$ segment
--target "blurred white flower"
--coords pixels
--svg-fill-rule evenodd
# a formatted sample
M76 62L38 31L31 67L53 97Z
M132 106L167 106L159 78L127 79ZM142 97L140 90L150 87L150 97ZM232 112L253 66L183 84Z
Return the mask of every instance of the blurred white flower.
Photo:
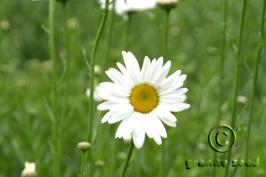
M77 145L77 149L79 149L83 151L84 151L88 150L91 146L92 145L88 142L79 142Z
M118 158L122 160L125 160L127 158L127 154L125 152L121 152L118 154Z
M147 10L152 9L156 7L156 0L115 0L115 11L117 14L122 16L126 15L130 12L135 12ZM105 0L99 0L100 6L103 10L105 7ZM113 8L113 3L111 3L110 8Z
M108 111L103 117L101 122L103 123L107 122L111 124L121 121L115 136L117 138L122 138L126 141L132 137L134 143L137 148L141 148L143 146L145 138L145 134L159 145L162 143L161 137L166 138L167 134L163 123L171 127L175 127L177 119L172 112L179 112L189 108L190 104L184 103L186 99L186 93L188 89L182 87L187 75L181 74L181 70L179 70L167 77L171 64L170 60L163 64L163 58L155 59L151 60L146 56L142 67L141 69L137 60L131 52L122 52L124 60L125 66L120 63L117 63L119 70L112 68L105 72L112 82L104 82L99 84L99 95L105 102L101 103L97 108L102 111Z
M163 8L166 9L171 9L176 7L178 0L157 0L157 4Z
M25 162L25 166L21 174L22 177L33 177L37 176L36 170L36 166L35 163L31 162Z
M93 93L94 100L98 102L102 101L102 100L99 96L99 86L96 86L94 90L94 95ZM90 97L90 88L87 88L86 91L86 96Z
M102 69L100 65L96 65L94 66L95 74L99 74L98 75L102 73Z
M9 21L5 20L1 21L0 22L0 29L4 30L8 30L10 28L10 24Z
M67 20L67 25L69 29L76 29L79 25L78 19L74 17L72 17Z
M97 160L96 162L95 160L95 166L101 168L105 166L105 161L101 160Z
M241 104L246 104L248 102L248 98L246 96L240 95L238 96L237 97L237 102Z

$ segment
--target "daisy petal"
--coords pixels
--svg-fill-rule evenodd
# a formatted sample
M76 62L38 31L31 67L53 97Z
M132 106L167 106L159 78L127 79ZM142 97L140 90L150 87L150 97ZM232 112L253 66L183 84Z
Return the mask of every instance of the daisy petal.
M124 52L123 50L122 54L124 59L125 65L127 69L129 76L131 79L131 80L134 84L138 84L140 80L140 68L137 60L135 56L130 52Z
M135 147L139 149L143 146L145 138L145 131L142 129L141 128L139 132L138 130L138 134L135 130L133 133L133 139L134 145L137 146Z
M153 76L152 74L154 73L154 69L156 65L156 59L153 59L151 62L149 67L147 71L146 78L145 77L147 83L148 81L150 84Z
M186 75L181 75L181 76L177 78L173 78L173 80L166 84L165 82L164 84L161 88L161 95L168 94L168 93L181 87L182 85L183 87L183 83L186 78Z
M147 79L148 77L148 70L150 66L150 59L146 56L144 59L144 60L141 72L142 76L142 81L145 82L149 79Z
M119 85L123 87L124 89L129 90L130 81L129 83L124 77L118 70L112 68L107 71L106 72L107 76L114 82Z
M109 124L112 124L120 121L129 117L133 114L133 108L130 109L132 110L128 109L129 110L125 109L122 111L122 109L119 113L118 111L111 116L108 121Z
M176 127L176 122L173 122L168 119L164 117L160 117L160 120L168 126L172 127Z
M129 118L123 120L120 124L116 132L115 137L116 138L121 138L125 135L131 134L134 130L135 126L134 128L134 119L132 119L132 115L131 117L127 117Z
M157 84L156 83L156 81L160 76L163 64L163 59L161 56L155 63L155 65L153 71L151 72L151 76L153 77L151 77L149 82L153 85Z
M166 104L161 104L160 106L164 109L168 110L172 112L179 112L184 110L190 108L190 105L186 103L180 103L176 105Z
M161 71L160 75L155 82L156 84L157 87L159 83L160 84L166 77L167 76L171 66L171 61L167 61L165 65L162 67L162 71Z
M143 124L143 118L142 114L138 113L135 113L132 117L135 121L135 130L133 132L133 141L135 145L138 149L142 147L144 143L145 137L145 132Z
M177 120L174 114L173 114L167 110L164 109L160 106L153 111L156 116L157 114L160 119L162 118L167 119L172 122L176 122Z
M110 117L111 117L110 112L107 112L103 117L101 121L101 123L106 123Z
M104 82L100 84L99 85L98 90L102 90L100 91L104 92L102 91L107 92L116 96L128 96L130 93L128 89L126 89L123 87L117 84L110 82Z
M152 116L152 120L151 120L153 123L154 127L157 131L157 133L160 133L158 134L164 138L167 138L167 133L165 129L165 128L162 123L159 119L158 117L154 116Z
M160 135L156 133L155 133L153 137L153 140L157 143L155 144L161 145L162 144L162 140Z

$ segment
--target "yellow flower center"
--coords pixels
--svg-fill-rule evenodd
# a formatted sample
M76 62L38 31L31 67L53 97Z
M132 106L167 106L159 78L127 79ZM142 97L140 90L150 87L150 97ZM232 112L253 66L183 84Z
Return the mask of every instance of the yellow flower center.
M136 112L147 113L151 112L158 104L159 102L159 96L155 88L148 84L140 84L133 88L132 90L129 98L130 102L134 108Z

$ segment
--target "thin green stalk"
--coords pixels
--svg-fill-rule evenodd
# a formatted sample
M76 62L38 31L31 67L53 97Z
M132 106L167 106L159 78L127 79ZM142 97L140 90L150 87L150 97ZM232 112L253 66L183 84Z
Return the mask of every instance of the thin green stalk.
M241 21L240 25L239 34L238 44L236 58L235 65L234 78L233 95L232 106L232 110L231 125L234 130L235 128L236 119L237 115L236 116L237 108L237 99L239 83L239 73L241 56L242 48L242 43L244 27L244 23L246 14L246 8L247 0L243 0L242 8ZM228 154L228 162L230 162L231 158L231 151L232 149L230 147ZM227 177L229 172L229 165L228 165L225 170L225 177Z
M169 32L169 23L170 9L166 9L165 12L165 22L164 26L163 41L163 51L164 57L167 57L168 42ZM165 175L164 171L165 157L165 146L166 145L162 144L161 157L161 164L159 170L159 174L161 177Z
M109 64L110 58L110 53L112 46L111 48L112 44L113 29L114 25L114 18L115 12L114 8L113 8L110 14L110 19L109 24L110 22L107 36L106 52L106 54L104 64L103 70L105 71L107 68ZM113 7L115 7L115 0L113 0Z
M224 93L223 85L224 71L224 67L226 52L226 47L227 35L226 37L227 31L227 22L228 4L228 0L224 0L224 6L223 21L222 38L221 49L220 66L220 70L219 93L219 101L217 115L217 122L216 122L218 125L221 115L221 110L223 99L223 91Z
M109 0L106 0L105 3L105 9L102 16L100 24L98 28L98 29L95 40L94 41L92 49L92 53L89 65L90 79L90 93L89 112L89 125L88 142L91 142L92 146L92 148L90 148L90 153L91 171L91 176L93 176L93 153L93 130L93 123L94 113L93 109L94 105L94 99L93 101L94 95L94 74L95 76L94 68L96 55L100 39L102 35L106 22L108 16L109 6Z
M79 177L84 177L84 175L85 169L84 171L85 167L85 163L86 155L86 151L82 151L80 165Z
M164 30L163 43L163 51L164 57L167 57L168 45L169 29L169 23L170 9L166 9L165 12L166 13L165 18Z
M165 165L165 146L166 145L162 144L161 155L160 163L159 172L159 176L161 177L165 176L165 172L164 174L165 168L164 169Z
M266 0L263 0L262 12L261 19L261 23L259 35L259 41L256 56L256 61L254 69L254 73L252 81L252 87L250 99L249 104L249 115L247 133L246 142L246 146L245 159L248 160L249 156L249 148L251 129L251 125L253 117L255 100L256 96L256 92L258 83L257 82L258 80L259 66L261 59L262 51L263 47L264 33L265 13L266 5ZM246 174L245 172L246 177L248 176L248 171L246 167Z
M60 136L60 118L58 114L58 86L57 79L58 81L57 67L57 63L55 51L55 43L54 28L55 30L54 24L55 26L54 19L54 14L56 6L56 4L55 0L50 0L49 3L49 51L50 57L53 63L53 112L54 116L53 125L53 148L54 152L53 167L53 176L55 177L59 177L60 175L60 164L61 154L60 149L61 145Z
M226 53L226 47L227 35L226 37L227 31L227 25L228 7L228 0L224 0L223 16L222 31L222 36L221 49L220 64L220 68L219 89L219 100L217 108L217 117L216 124L217 126L219 122L221 117L221 110L223 99L223 87L224 69L224 65ZM212 175L210 176L215 177L216 175L216 168L213 168L212 171ZM217 153L215 152L214 152L213 158L215 161L217 157Z
M129 162L131 158L134 147L134 144L131 140L130 146L128 151L126 160L124 164L123 170L121 174L121 177L125 177L126 175L127 170L128 168Z
M133 12L128 12L128 17L126 25L126 29L125 42L125 50L128 50L129 48L130 43L130 39L131 29Z
M70 59L69 38L69 32L67 24L68 13L67 12L67 3L62 3L63 12L64 24L64 36L65 54L66 54L65 58L64 58L66 62L65 65L64 78L65 76L65 84L64 101L62 117L67 117L66 113L67 109L68 102L69 90L69 79L70 73L69 75L70 69Z

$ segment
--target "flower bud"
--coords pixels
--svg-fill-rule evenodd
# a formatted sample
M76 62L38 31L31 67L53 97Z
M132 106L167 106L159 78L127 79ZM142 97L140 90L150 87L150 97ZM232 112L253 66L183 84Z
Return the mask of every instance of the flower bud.
M79 22L77 18L73 17L72 17L68 19L67 22L67 27L72 30L74 30L78 28L79 26Z
M9 21L5 20L1 21L0 22L0 29L3 30L8 30L10 28L10 24Z
M105 162L101 160L97 160L96 162L95 160L95 166L100 168L104 167L105 163Z
M157 4L163 9L170 10L174 8L176 8L178 0L157 0Z
M102 73L102 69L100 65L96 65L94 66L95 74L101 75L100 74Z
M36 167L35 163L27 162L25 162L25 166L21 174L21 177L36 177L37 175L36 171Z
M118 158L122 160L125 160L127 156L128 155L124 152L120 152L118 155Z
M100 102L104 100L100 97L99 92L99 85L97 85L94 90L93 98L96 102ZM86 91L86 93L85 93L87 97L90 97L90 88L87 88Z
M240 95L238 96L237 97L237 102L240 104L246 104L248 102L248 98L245 96Z
M91 146L92 145L88 142L79 142L77 146L77 149L82 150L80 151L86 152Z

